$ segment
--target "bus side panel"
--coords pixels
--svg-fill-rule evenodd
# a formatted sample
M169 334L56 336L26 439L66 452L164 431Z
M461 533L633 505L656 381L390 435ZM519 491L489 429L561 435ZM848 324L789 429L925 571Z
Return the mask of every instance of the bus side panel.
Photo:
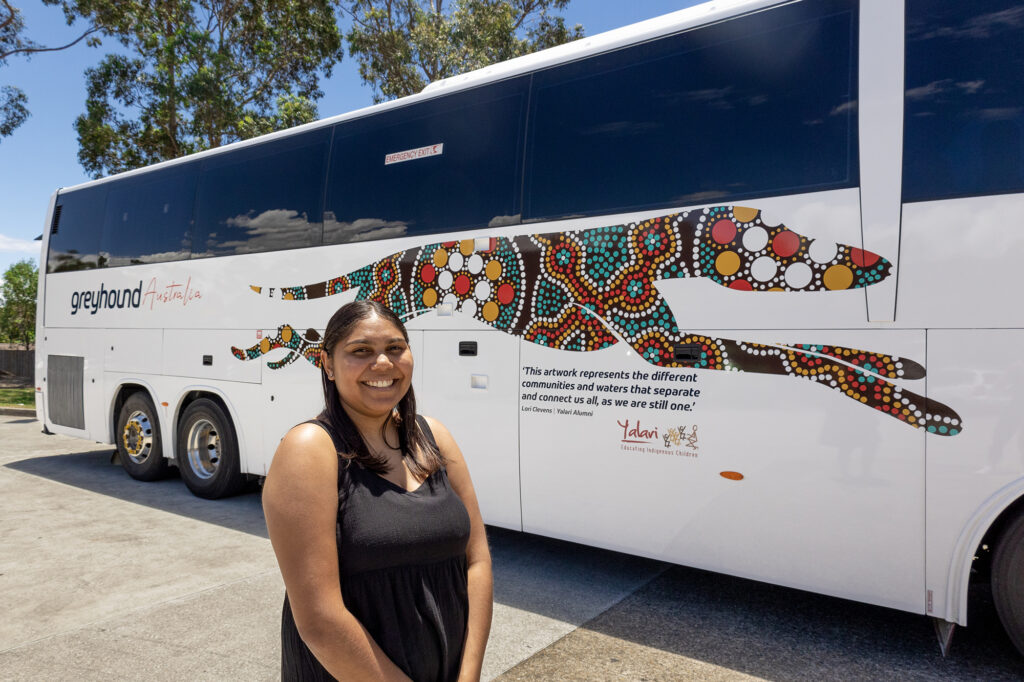
M932 614L964 623L966 619L965 600L969 565L981 536L998 513L1014 498L1024 494L1024 432L1020 422L1024 411L1024 360L1020 360L1020 350L1024 345L1024 330L973 329L969 330L932 330L928 332L929 397L956 404L963 421L963 432L954 438L929 437L927 472L927 583L933 599Z
M971 327L1024 328L1024 306L1007 298L1020 290L1019 255L1024 253L1024 232L1016 226L1017 217L1024 214L1024 193L905 204L903 208L902 263L899 281L898 322L901 326L938 327L946 326Z
M163 329L123 329L110 332L110 344L104 344L103 352L105 372L118 372L148 374L157 374L162 373L164 344Z
M492 330L475 329L460 331L426 330L423 352L416 360L423 368L422 380L417 384L417 397L422 406L421 411L440 420L452 433L465 457L486 523L522 531L520 504L519 471L518 396L519 338ZM476 349L460 348L460 344L475 343ZM459 316L459 321L473 323Z
M54 423L51 410L46 411L46 425L52 432L108 443L109 431L106 427L107 404L103 399L104 373L103 360L106 334L101 330L50 329L45 330L44 339L45 366L42 375L42 401L49 407L50 392L49 377L52 356L82 357L81 395L83 408L84 428L80 429ZM76 384L80 379L74 378Z
M566 354L524 342L522 349L521 462L524 530L740 576L911 611L924 612L924 432L822 385L794 376L683 369L660 370L620 346L589 353ZM915 331L729 330L702 330L706 335L758 342L837 344L924 360L924 333ZM619 372L623 378L604 378L589 372Z

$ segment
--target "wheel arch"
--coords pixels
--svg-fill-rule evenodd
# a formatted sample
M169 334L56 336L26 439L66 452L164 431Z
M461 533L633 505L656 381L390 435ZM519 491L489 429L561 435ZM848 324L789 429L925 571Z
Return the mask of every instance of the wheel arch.
M1024 514L1024 478L1020 478L1006 485L987 499L978 509L961 531L952 556L947 584L947 595L945 620L966 626L968 594L972 566L983 546L994 546L1007 524L1019 514ZM940 613L932 615L943 617Z
M161 431L165 428L163 416L160 412L161 403L157 400L154 388L146 381L134 378L126 378L120 382L113 391L110 397L108 415L106 441L116 445L117 431L117 422L120 410L130 395L137 392L145 392L157 411L157 417L160 421ZM165 446L163 455L166 459L167 451Z

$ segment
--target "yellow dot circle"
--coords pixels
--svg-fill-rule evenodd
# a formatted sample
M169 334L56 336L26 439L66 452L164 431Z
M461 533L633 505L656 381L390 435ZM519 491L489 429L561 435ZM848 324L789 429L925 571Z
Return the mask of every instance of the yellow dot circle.
M758 213L758 209L746 207L734 207L733 212L734 217L740 222L749 222L755 219Z
M500 310L498 305L492 301L488 301L483 307L482 312L484 319L489 322L496 319Z
M282 328L281 333L281 338L284 343L289 343L292 337L293 331L291 327L286 325Z
M263 354L269 352L270 348L270 339L265 337L260 342L260 350Z
M427 307L432 307L437 303L438 296L437 292L433 288L429 288L424 291L422 296L423 304Z
M460 251L463 256L468 256L472 254L474 250L474 241L471 239L461 240L459 247Z
M717 257L715 264L716 270L721 274L727 276L732 275L739 270L741 263L740 257L735 252L729 251L725 251Z
M844 265L837 264L830 267L825 271L823 278L825 287L830 290L843 290L848 289L853 282L853 274L850 268Z
M443 267L447 264L448 260L448 255L447 251L443 248L438 248L433 255L433 262L436 267Z
M500 261L492 260L486 265L485 273L489 280L496 280L501 276L502 268Z

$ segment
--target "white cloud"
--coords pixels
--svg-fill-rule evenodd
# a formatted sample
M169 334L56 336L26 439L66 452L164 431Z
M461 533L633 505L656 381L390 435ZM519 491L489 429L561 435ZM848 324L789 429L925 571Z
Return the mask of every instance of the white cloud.
M0 234L0 252L8 252L38 255L40 251L40 242L15 238Z

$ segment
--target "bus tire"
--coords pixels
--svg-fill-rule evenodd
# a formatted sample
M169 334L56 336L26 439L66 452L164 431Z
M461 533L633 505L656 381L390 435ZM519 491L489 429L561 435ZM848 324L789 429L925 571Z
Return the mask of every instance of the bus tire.
M153 481L166 477L169 472L169 464L163 455L162 442L158 414L152 401L144 391L136 391L126 399L118 414L115 441L119 458L125 471L133 478L143 481Z
M1024 656L1024 513L1020 513L1006 528L1002 534L993 556L991 583L994 602L998 614L1007 634L1020 653Z
M179 471L187 487L198 497L214 499L230 496L240 491L245 482L241 474L237 440L231 420L217 402L202 397L189 404L182 415L178 425L176 453Z

